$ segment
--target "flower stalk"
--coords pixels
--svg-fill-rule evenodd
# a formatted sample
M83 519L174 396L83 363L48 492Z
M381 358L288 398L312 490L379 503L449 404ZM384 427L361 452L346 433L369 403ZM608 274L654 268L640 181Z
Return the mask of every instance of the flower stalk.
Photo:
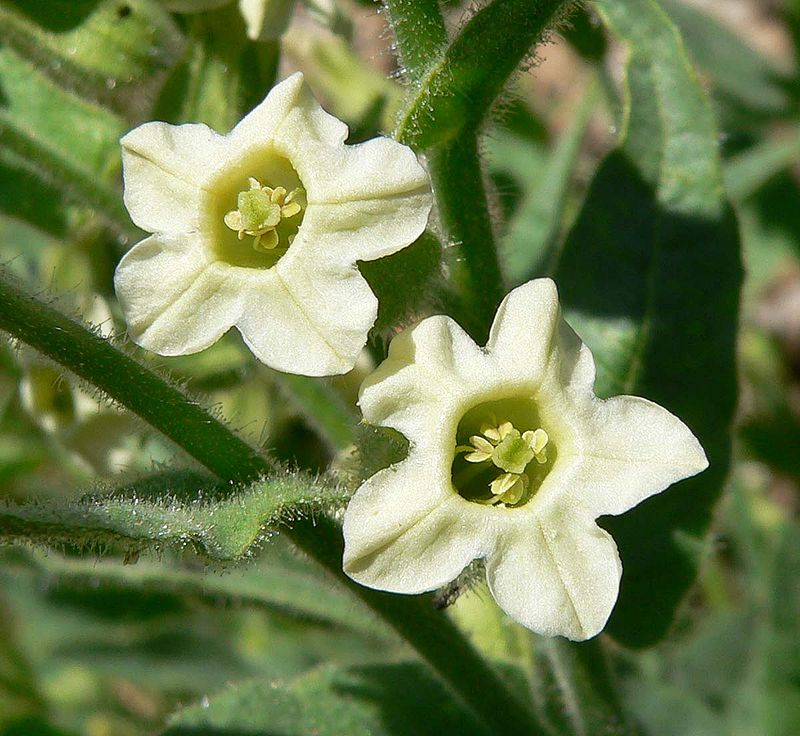
M214 474L236 486L258 480L276 469L272 463L184 393L76 321L25 292L8 274L0 272L0 329L32 347L94 386L161 432ZM375 591L352 583L341 570L343 544L341 530L334 521L324 517L296 522L286 533L293 542L386 622L418 653L472 711L485 722L490 732L512 736L536 736L543 733L529 710L515 697L496 671L484 660L449 619L435 609L430 594L412 599Z

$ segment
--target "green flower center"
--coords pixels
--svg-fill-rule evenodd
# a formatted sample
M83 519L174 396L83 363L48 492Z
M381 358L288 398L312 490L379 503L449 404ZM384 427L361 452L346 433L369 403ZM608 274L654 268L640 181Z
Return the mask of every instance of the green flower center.
M218 261L232 266L259 269L272 269L288 251L302 226L307 210L306 187L290 161L272 148L252 150L238 162L232 162L204 187L205 199L201 206L202 218L200 228Z
M302 213L303 207L296 199L303 191L298 187L289 192L282 186L274 187L264 186L254 177L249 177L249 189L239 192L237 196L237 209L227 212L224 217L224 222L227 227L236 232L240 241L247 235L254 238L252 246L257 252L268 253L278 247L281 239L278 230L282 220L288 220ZM297 229L286 236L286 246L290 246Z
M534 495L555 460L555 448L546 430L541 427L533 403L528 399L489 402L472 409L462 418L457 431L457 440L461 440L455 449L453 465L453 484L459 494L471 501L488 505L514 507L523 505Z

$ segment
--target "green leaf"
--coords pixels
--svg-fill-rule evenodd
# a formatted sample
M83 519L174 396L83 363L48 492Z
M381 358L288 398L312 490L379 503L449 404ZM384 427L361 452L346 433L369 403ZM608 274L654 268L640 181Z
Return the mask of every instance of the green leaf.
M31 165L23 158L10 151L4 146L0 145L0 213L36 226L40 230L54 237L61 238L67 236L71 216L70 207L59 189L46 182L38 172L33 171Z
M442 247L437 237L426 231L415 243L393 255L375 261L361 262L359 267L379 301L377 320L373 328L377 332L386 334L400 326L407 324L422 313L431 304L435 283L441 274L442 258Z
M187 19L187 42L183 58L174 68L160 94L154 114L159 119L178 124L190 121L204 123L221 132L227 132L240 120L243 115L261 101L274 83L279 59L279 48L276 43L268 42L255 43L247 39L244 22L236 4L230 4L218 10L191 15Z
M601 165L591 185L582 211L568 238L555 273L567 318L593 351L598 367L598 394L639 394L664 406L688 424L705 448L711 467L699 476L681 483L620 517L603 522L617 540L624 568L620 597L608 628L623 643L639 647L657 641L669 626L675 609L694 577L697 563L678 544L679 536L698 537L705 533L729 466L730 428L737 397L735 347L741 274L740 251L736 223L724 198L714 121L707 101L690 66L677 31L653 0L598 0L597 7L612 30L627 42L631 52L628 68L629 114L622 143Z
M790 134L774 140L769 139L762 141L728 161L725 168L725 180L728 193L734 201L741 202L754 194L771 179L794 164L800 157L800 128L795 128Z
M229 736L243 734L272 734L284 736L388 736L457 734L465 736L485 736L486 733L423 667L415 663L399 663L390 665L375 665L343 670L328 666L287 683L255 681L231 688L200 705L187 708L174 716L162 736Z
M437 0L387 0L386 4L390 24L397 42L397 49L405 76L413 82L418 82L428 73L447 44L448 38L444 20Z
M56 500L21 505L9 504L0 505L0 542L7 544L70 545L97 550L117 546L123 547L131 558L147 547L184 546L191 545L210 558L221 560L237 560L250 553L251 548L264 540L267 529L295 516L342 504L346 499L342 492L307 478L287 474L269 478L237 492L213 490L209 493L199 479L157 478L154 484L133 486L107 496L85 498L73 503ZM153 485L159 489L157 494L152 491Z
M111 559L83 559L33 551L24 556L24 561L16 564L3 559L3 567L14 573L18 568L33 571L37 584L85 595L88 590L119 594L174 596L183 600L202 601L216 606L223 602L279 613L289 618L348 629L372 637L387 633L375 618L367 614L363 608L353 605L353 600L344 590L331 588L323 582L319 569L291 552L279 537L268 542L252 562L221 571L215 568L198 570L191 560L183 564L162 554L157 561L143 556L134 566Z
M118 185L114 180L119 166L119 138L124 131L124 123L110 112L80 99L61 89L30 64L8 48L0 48L0 193L0 206L7 215L20 218L57 235L63 234L72 220L67 204L72 203L96 211L121 235L132 235L138 232L131 223L123 206ZM31 183L30 190L21 186L21 181Z
M714 579L720 580L729 597L718 607L706 598L703 616L686 615L682 633L666 644L631 661L638 672L628 675L625 689L629 707L652 735L681 736L688 733L721 736L737 732L770 736L793 736L800 716L799 658L800 590L797 573L800 556L800 528L768 497L767 485L774 480L768 476L756 480L751 472L738 472L731 483L731 496L716 526L732 552L710 558L706 573L706 591L719 585Z
M358 422L358 418L353 408L349 406L328 380L267 370L269 377L292 406L300 413L304 420L325 442L333 452L345 450L354 444L355 437L355 429Z
M189 555L174 556L164 552L131 565L99 561L97 576L92 573L93 561L42 553L31 555L20 549L1 551L0 584L8 606L4 611L19 649L32 664L45 701L33 712L50 714L52 722L84 734L86 719L109 715L119 707L113 692L119 682L158 706L130 714L138 727L110 731L115 734L154 733L178 705L194 702L232 682L253 678L293 678L326 659L351 663L372 661L377 646L385 656L393 657L400 647L375 635L379 629L356 628L370 623L354 609L350 627L345 619L348 596L337 593L279 538L269 544L258 562L227 566L224 575L216 564L209 573ZM280 592L294 591L297 580L302 580L297 609L272 604L268 597L282 572L287 576L287 587ZM224 585L227 577L239 579L250 570L248 589L258 591L260 574L264 576L261 589L268 599L265 603L238 597ZM197 582L173 584L169 572ZM306 603L319 609L320 616L302 614ZM324 605L332 605L332 616L325 617ZM163 588L158 581L159 571L165 575ZM204 593L203 581L212 587Z
M22 719L23 717L35 715L41 711L43 704L30 665L16 643L14 636L14 620L3 599L0 603L0 734L12 723Z
M745 249L745 271L747 275L744 287L744 307L753 310L768 292L769 288L780 281L780 276L786 273L786 266L795 261L800 250L800 209L796 206L799 194L798 186L790 170L770 178L744 202L739 203L737 211L742 227L742 237Z
M151 0L45 0L30 2L23 0L1 0L0 5L0 40L44 72L58 85L96 102L109 106L131 119L140 119L147 114L153 95L163 80L165 72L175 63L182 49L182 38L174 23L158 2Z
M775 116L789 111L789 100L787 92L790 81L775 65L746 43L744 39L708 14L689 5L675 0L662 0L662 5L678 27L695 62L712 77L714 95L729 98L738 106L744 106L767 116Z

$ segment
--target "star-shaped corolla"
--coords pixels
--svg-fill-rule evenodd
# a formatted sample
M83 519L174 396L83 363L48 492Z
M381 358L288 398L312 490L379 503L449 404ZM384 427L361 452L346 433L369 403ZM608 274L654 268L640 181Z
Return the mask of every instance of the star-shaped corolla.
M410 149L385 137L350 146L344 144L348 127L318 106L298 72L272 89L267 98L227 135L219 135L204 125L149 122L122 138L125 202L135 224L153 235L135 245L116 267L115 286L133 341L160 355L189 354L210 346L234 325L249 347L261 361L279 370L310 375L338 375L351 369L377 316L377 301L357 267L357 261L382 258L411 244L424 231L432 202L427 176Z
M614 540L594 522L601 515L623 513L648 497L708 467L704 451L689 429L666 409L639 397L618 396L603 401L594 395L595 366L590 352L561 317L555 283L541 278L511 291L499 308L486 347L480 348L450 317L431 317L393 338L387 359L363 382L359 402L367 422L399 431L410 441L408 457L365 480L352 499L344 517L344 570L352 579L372 588L410 594L433 590L453 580L474 559L484 560L489 588L500 607L516 621L538 633L584 640L603 629L618 596L621 565Z

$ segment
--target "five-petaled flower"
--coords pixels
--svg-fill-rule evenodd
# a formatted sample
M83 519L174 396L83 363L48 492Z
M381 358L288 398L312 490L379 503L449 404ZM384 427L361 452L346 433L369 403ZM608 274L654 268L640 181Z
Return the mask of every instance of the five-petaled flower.
M201 124L175 126L155 121L139 126L122 139L126 207L137 226L154 234L135 245L120 262L115 275L115 286L133 341L161 355L189 354L208 347L235 325L256 357L276 369L310 375L346 373L353 365L377 314L377 301L357 267L357 261L382 258L411 244L424 231L432 202L427 176L410 149L386 137L351 146L344 145L348 127L318 106L298 72L273 88L266 99L225 136Z
M490 590L501 608L515 620L536 632L582 640L597 634L604 626L617 599L621 566L615 542L594 520L602 514L620 514L673 483L707 468L705 453L689 429L667 410L642 398L621 395L603 401L594 395L595 368L591 353L561 317L555 285L550 279L538 279L513 290L499 307L486 348L480 348L449 317L431 317L393 339L388 357L362 385L359 402L366 421L400 431L410 441L408 458L373 475L355 492L344 517L344 570L351 578L372 588L410 594L436 589L454 579L474 559L483 558Z

